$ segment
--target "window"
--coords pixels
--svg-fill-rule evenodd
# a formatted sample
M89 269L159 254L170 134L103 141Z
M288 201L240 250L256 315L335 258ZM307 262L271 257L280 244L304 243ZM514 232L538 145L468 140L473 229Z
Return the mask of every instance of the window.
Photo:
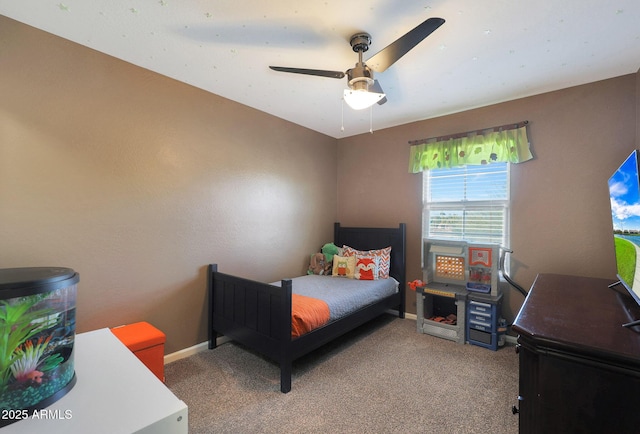
M465 241L479 243L495 243L508 247L509 221L509 201L510 163L494 163L488 165L470 166L442 169L434 169L423 172L423 238Z

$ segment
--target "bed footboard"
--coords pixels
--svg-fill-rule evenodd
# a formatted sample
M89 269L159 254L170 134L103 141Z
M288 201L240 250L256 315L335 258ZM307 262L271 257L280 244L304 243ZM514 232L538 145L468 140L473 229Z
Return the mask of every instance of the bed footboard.
M291 314L292 284L291 280L282 280L281 287L218 272L216 264L209 264L207 282L208 289L209 321L208 327L209 349L215 348L218 334L222 334L279 363L281 370L281 391L287 393L291 388L291 373L292 369L291 348Z

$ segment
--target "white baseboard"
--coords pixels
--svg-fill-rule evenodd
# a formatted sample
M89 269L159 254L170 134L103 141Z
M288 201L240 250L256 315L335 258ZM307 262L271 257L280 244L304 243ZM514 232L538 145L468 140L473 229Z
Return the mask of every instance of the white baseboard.
M165 365L170 363L190 356L200 352L205 351L208 347L208 341L201 343L178 351L164 356L164 363Z
M208 341L206 341L201 343L178 351L164 356L164 365L191 356L208 349ZM216 339L216 345L221 345L229 341L232 340L224 336L221 336Z

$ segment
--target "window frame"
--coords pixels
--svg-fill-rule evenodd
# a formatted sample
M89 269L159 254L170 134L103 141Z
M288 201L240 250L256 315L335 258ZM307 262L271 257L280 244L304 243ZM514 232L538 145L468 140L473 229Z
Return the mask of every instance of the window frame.
M422 236L423 240L465 241L469 243L482 244L497 244L505 248L509 245L510 237L511 197L511 163L494 163L491 165L504 164L506 176L504 187L506 199L474 200L467 199L443 201L443 200L430 201L431 194L431 171L422 171L422 197L423 201L422 214ZM441 234L430 232L431 218L435 211L461 211L464 217L465 211L483 211L494 212L502 209L502 235L500 240L482 240L471 235L472 231L463 223L459 235L444 238ZM463 174L465 177L476 176L477 172ZM451 169L435 169L441 172Z

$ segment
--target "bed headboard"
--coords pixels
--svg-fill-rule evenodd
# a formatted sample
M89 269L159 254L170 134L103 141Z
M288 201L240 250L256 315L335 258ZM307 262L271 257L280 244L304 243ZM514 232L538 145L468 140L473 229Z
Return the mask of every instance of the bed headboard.
M406 266L405 262L406 248L406 224L401 222L397 228L373 228L351 227L342 227L338 221L334 225L334 244L339 247L347 245L359 250L366 250L379 249L391 246L390 275L396 279L399 283L401 292L404 293L406 282Z

